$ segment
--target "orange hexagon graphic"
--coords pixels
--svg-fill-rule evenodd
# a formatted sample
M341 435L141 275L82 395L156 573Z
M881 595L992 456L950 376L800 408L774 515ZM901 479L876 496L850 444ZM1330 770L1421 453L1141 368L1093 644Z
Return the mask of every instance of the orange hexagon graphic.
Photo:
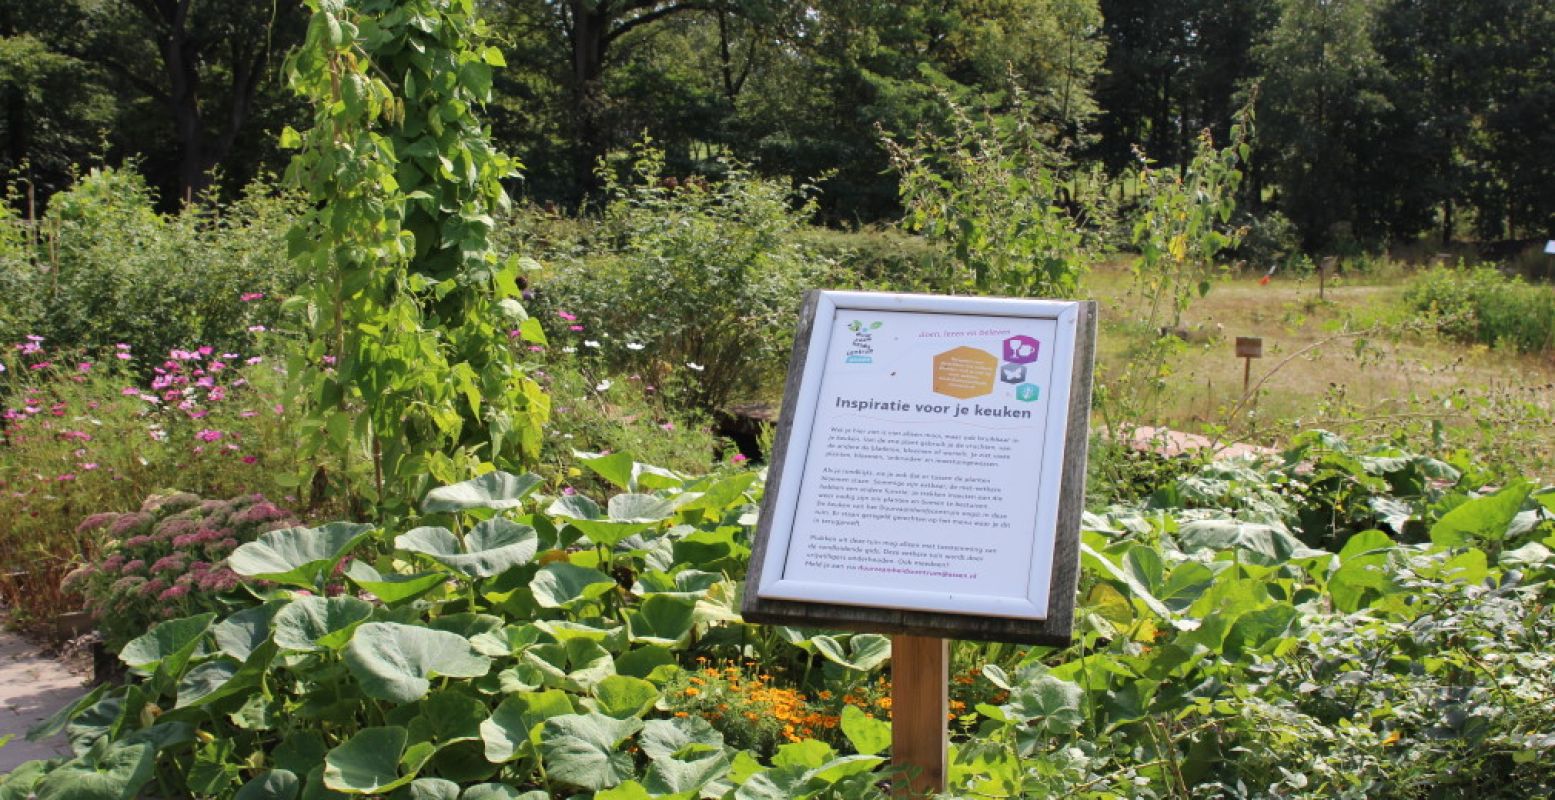
M986 351L964 346L949 350L934 357L933 392L961 399L967 399L990 394L993 390L998 368L998 359Z

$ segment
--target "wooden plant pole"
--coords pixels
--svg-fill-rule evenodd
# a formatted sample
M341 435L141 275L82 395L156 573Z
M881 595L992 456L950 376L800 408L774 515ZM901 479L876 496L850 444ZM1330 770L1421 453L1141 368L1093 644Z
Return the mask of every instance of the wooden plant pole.
M941 638L894 634L891 638L892 704L892 743L893 765L909 778L894 786L893 795L903 798L918 798L945 791L947 771L947 720L949 696L949 640Z

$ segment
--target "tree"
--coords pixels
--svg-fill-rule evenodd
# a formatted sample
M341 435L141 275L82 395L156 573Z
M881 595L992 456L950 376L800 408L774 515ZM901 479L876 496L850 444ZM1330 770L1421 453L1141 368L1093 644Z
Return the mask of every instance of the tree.
M163 157L153 149L152 158L167 158L171 179L162 182L184 199L200 195L209 187L213 168L243 168L227 161L247 129L259 97L271 88L285 52L300 39L304 21L301 5L290 0L231 0L221 3L197 3L192 0L119 0L81 7L85 35L77 56L105 67L134 94L151 101L166 115L157 120L158 129L171 132L172 151ZM144 67L153 52L156 69ZM150 148L154 133L140 140Z
M1377 6L1374 0L1281 0L1279 19L1266 41L1253 48L1261 77L1257 114L1260 121L1257 159L1268 165L1277 186L1279 207L1297 224L1308 251L1343 242L1357 219L1363 196L1358 190L1377 161L1364 157L1367 143L1381 141L1381 116L1391 105L1381 90L1385 84L1384 67L1371 42Z
M1197 133L1207 128L1217 140L1224 140L1242 103L1241 90L1255 76L1251 48L1270 30L1278 14L1274 0L1101 0L1107 57L1096 84L1097 101L1104 111L1096 125L1100 140L1092 151L1114 170L1132 164L1134 147L1141 146L1164 166L1181 165L1191 157Z

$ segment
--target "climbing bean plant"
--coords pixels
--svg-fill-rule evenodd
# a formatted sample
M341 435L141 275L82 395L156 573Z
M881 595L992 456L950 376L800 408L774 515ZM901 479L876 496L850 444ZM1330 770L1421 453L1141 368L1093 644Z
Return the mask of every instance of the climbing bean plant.
M371 465L378 509L392 514L431 485L535 459L550 403L519 357L521 343L543 341L543 333L520 304L522 259L498 260L488 241L494 215L508 205L501 181L516 174L519 162L496 151L475 112L490 98L493 68L504 65L498 49L482 45L484 29L470 0L308 0L313 14L304 44L287 63L289 83L314 106L313 127L304 133L285 129L282 144L299 150L287 174L313 202L289 234L290 252L314 277L299 300L309 335L289 364L308 412L302 449L348 475Z

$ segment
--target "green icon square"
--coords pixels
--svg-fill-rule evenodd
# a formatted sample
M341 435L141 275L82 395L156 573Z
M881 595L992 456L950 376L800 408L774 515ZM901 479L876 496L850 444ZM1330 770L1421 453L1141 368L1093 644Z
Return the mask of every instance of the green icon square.
M1039 398L1040 392L1039 387L1034 384L1027 383L1021 385L1016 388L1016 399L1023 402L1031 402L1035 401Z

